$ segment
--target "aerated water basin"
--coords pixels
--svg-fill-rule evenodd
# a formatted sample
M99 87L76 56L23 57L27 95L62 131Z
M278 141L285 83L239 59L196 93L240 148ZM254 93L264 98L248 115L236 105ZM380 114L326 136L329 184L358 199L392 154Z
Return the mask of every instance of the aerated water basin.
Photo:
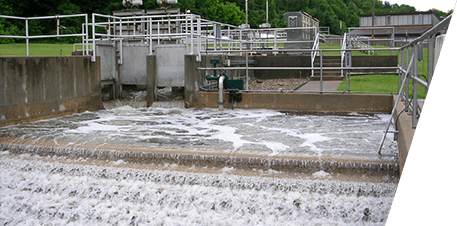
M385 225L397 187L398 177L384 174L375 166L372 170L380 173L379 177L354 171L338 174L317 164L310 173L298 173L281 169L295 161L281 162L277 170L262 168L236 168L215 157L216 162L214 166L155 162L146 163L130 161L134 159L140 160L148 155L136 155L128 161L123 153L134 153L138 150L185 149L190 157L204 154L229 153L229 157L258 156L247 158L247 162L256 163L255 159L293 159L305 156L318 160L335 159L340 165L350 164L351 160L374 163L381 161L395 162L397 154L395 143L390 135L383 149L383 157L378 156L377 149L388 120L389 115L352 113L343 115L327 114L314 115L270 110L245 110L187 109L176 107L171 103L161 105L153 107L135 107L112 104L102 111L80 113L69 116L0 128L0 188L0 224L7 225L254 225ZM117 156L116 160L99 158L104 153ZM117 146L126 147L114 152L105 150ZM67 155L48 155L50 149ZM76 158L71 157L75 152L85 153ZM311 166L299 164L293 167L307 168ZM183 158L178 154L172 154L175 159ZM50 147L37 147L45 143Z
M0 137L13 137L17 140L26 140L33 141L52 140L56 145L76 147L80 144L94 144L95 148L103 149L105 144L131 144L154 147L180 147L229 151L235 153L261 153L271 157L279 155L302 155L320 157L332 157L337 158L375 160L379 159L378 150L379 144L389 119L389 114L362 114L358 113L338 114L305 114L298 112L284 112L273 110L244 110L240 109L219 111L218 109L189 109L173 107L171 103L150 107L113 106L109 109L96 112L86 112L69 116L1 128ZM383 159L395 159L397 155L397 147L392 135L388 137L382 149Z

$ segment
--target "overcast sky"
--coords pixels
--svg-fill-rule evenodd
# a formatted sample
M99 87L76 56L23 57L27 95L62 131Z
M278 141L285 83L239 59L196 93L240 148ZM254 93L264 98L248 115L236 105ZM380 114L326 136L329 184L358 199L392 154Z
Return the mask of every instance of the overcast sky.
M382 0L383 2L387 1L391 3L392 4L399 4L397 5L405 4L413 6L419 11L427 11L433 8L435 8L444 12L446 12L452 9L454 9L456 2L456 0Z

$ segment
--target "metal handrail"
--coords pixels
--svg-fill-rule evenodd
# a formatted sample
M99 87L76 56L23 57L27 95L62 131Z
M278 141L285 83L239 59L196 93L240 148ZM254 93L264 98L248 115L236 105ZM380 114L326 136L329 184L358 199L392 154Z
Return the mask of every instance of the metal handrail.
M401 97L405 100L405 104L411 104L412 118L412 127L414 130L417 126L418 120L420 116L421 109L418 103L418 85L423 86L427 91L429 87L433 76L435 64L435 57L434 45L436 37L436 34L446 29L449 25L452 15L450 15L432 28L419 37L415 39L409 43L405 45L400 48L400 52L403 58L403 51L405 51L408 58L411 50L413 56L417 56L409 63L408 68L412 68L410 79L412 79L413 85L412 95L412 99L409 98L409 89L407 86L405 90L399 90ZM418 71L418 61L421 61L420 57L421 55L419 51L422 51L422 43L428 43L428 77L427 81L420 79L420 75ZM400 68L402 67L400 64Z
M409 82L409 76L415 57L415 55L413 54L409 65L405 73L406 76L405 77L403 80L403 81L399 90L399 95L398 95L395 103L390 116L389 122L385 131L384 132L383 137L380 143L378 150L378 154L381 155L381 151L384 143L387 136L387 134L392 123L396 109L402 97L401 95L401 91L403 90L405 85L408 80Z
M345 33L344 36L341 47L341 67L344 67L344 60L346 56L347 42L347 35L349 34ZM341 73L341 77L345 76L344 75L344 71L342 68Z
M88 14L73 14L71 15L58 15L52 16L30 17L20 17L16 16L0 15L0 18L23 20L25 21L25 36L5 35L0 35L0 38L13 38L26 39L26 53L28 57L30 54L29 39L51 38L68 37L81 37L83 42L88 39L88 32L87 34L88 26ZM29 35L29 29L28 20L40 20L42 19L56 19L57 21L56 35ZM84 17L85 19L81 33L73 34L59 34L60 26L60 18L72 18L74 17Z
M312 55L311 60L311 65L313 69L311 71L311 76L314 77L314 65L315 59L319 52L317 51L313 51L311 55ZM318 50L319 48L319 39L320 33L317 33L313 46L312 50ZM319 63L322 64L322 62Z

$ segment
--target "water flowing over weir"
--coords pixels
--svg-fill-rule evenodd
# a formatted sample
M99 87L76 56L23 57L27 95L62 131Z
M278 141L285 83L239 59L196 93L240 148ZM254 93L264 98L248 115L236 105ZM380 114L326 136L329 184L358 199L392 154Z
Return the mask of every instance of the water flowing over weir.
M173 171L171 166L165 171L155 171L123 167L124 163L116 163L118 167L97 166L63 160L59 163L39 160L27 160L27 155L20 158L2 158L0 164L2 181L0 197L2 201L0 221L13 224L37 224L41 222L60 224L94 224L139 225L143 224L160 225L192 225L231 224L276 225L286 223L292 225L339 225L344 224L381 225L385 223L395 192L396 184L365 183L350 183L321 180L301 180L276 177L255 177L232 175L228 173L214 174L199 174Z
M248 110L220 111L212 109L183 109L183 102L175 101L147 108L139 102L113 102L105 104L106 111L86 112L70 116L0 128L0 165L1 171L0 194L1 222L14 224L50 222L60 224L150 224L154 225L171 224L207 225L221 223L271 225L283 223L325 225L358 224L383 225L386 221L398 182L398 167L395 141L390 136L384 157L377 156L376 146L388 119L385 115L351 113L343 115L322 114L314 115L268 110Z

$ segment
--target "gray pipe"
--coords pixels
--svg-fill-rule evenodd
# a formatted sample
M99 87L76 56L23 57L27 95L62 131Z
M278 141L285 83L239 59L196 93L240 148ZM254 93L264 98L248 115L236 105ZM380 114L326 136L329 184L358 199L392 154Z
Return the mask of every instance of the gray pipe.
M219 79L219 110L223 111L222 110L224 109L223 104L223 98L224 88L224 84L225 76L220 76Z

